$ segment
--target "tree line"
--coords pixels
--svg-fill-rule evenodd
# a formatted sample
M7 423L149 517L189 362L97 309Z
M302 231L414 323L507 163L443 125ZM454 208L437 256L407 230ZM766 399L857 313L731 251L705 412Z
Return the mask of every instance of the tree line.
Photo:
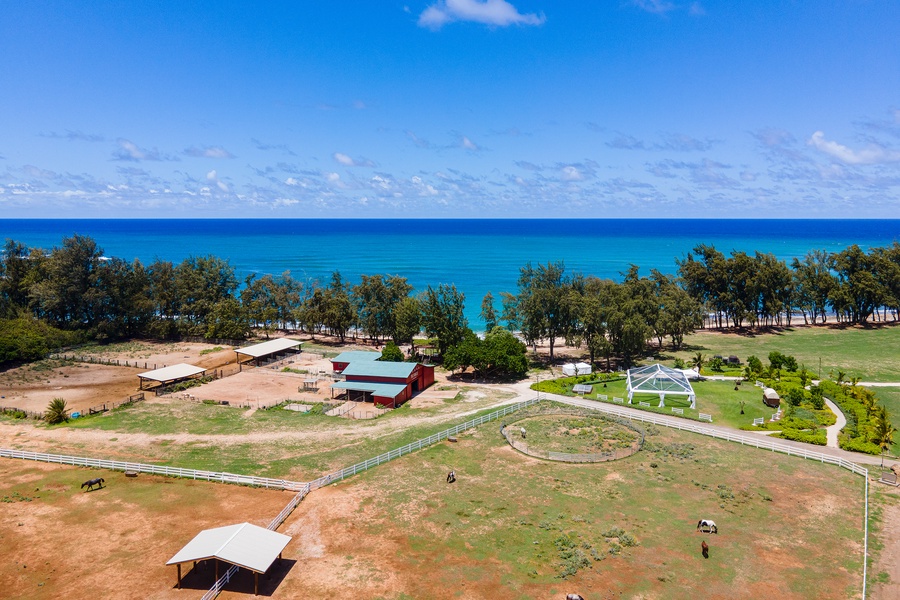
M213 256L192 256L177 264L158 259L149 264L108 257L91 237L73 235L48 252L7 239L0 262L0 360L37 358L56 346L83 339L103 341L133 337L172 339L188 336L244 340L253 330L299 329L312 334L364 337L374 341L410 345L423 332L435 341L438 352L460 366L478 365L489 374L505 359L490 360L488 348L507 348L507 338L475 341L464 313L466 296L451 284L428 285L417 294L404 276L380 274L362 275L357 283L346 281L337 270L325 282L302 282L287 271L278 276L251 274L240 281L229 261ZM699 245L677 263L677 276L654 271L644 277L633 264L618 282L569 271L561 261L521 267L516 291L500 293L499 303L490 292L480 302L487 333L497 328L519 332L528 344L549 342L551 358L558 342L586 347L592 362L617 357L627 364L668 341L677 350L686 335L708 323L715 326L789 325L798 312L807 323L825 322L831 313L841 322L860 323L875 317L900 319L900 244L863 252L857 245L835 254L817 250L789 265L770 254L733 252L727 257L712 246Z

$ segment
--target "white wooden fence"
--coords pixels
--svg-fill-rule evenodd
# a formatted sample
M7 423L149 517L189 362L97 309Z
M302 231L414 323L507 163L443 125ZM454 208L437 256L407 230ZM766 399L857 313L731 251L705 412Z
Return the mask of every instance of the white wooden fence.
M296 491L302 490L305 484L301 482L220 472L214 472L140 463L40 453L0 448L0 457L11 458L86 467L100 468L110 470L136 472L217 482Z

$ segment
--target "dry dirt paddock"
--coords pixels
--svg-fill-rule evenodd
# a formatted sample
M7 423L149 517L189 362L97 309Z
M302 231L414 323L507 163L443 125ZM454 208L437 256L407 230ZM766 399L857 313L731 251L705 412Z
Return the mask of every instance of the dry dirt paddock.
M11 599L49 599L94 600L98 598L144 599L197 598L212 584L214 574L192 575L185 582L186 590L175 590L176 568L164 564L202 529L246 522L264 526L290 501L291 493L145 475L130 479L119 473L0 458L0 475L4 482L0 498L0 597ZM80 488L81 482L98 477L105 478L104 488L84 493ZM286 560L281 569L298 568ZM189 564L182 567L184 573L189 570Z
M138 374L155 368L184 362L210 369L234 367L235 354L229 346L212 352L217 347L210 344L187 343L128 342L109 346L100 351L76 351L77 356L85 356L139 366L115 366L85 362L44 361L0 371L0 405L38 412L44 411L52 398L63 397L72 411L85 411L90 407L111 402L121 402L131 395L140 392Z

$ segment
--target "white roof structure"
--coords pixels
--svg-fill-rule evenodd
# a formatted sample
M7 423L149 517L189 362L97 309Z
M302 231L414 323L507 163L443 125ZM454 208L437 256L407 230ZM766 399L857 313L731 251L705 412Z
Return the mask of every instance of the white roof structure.
M290 541L292 537L247 523L234 525L205 530L201 532L169 560L166 564L171 565L216 558L225 562L259 573L265 573Z
M666 394L687 396L692 408L696 408L696 395L685 374L679 370L674 369L658 364L628 370L626 387L629 403L632 403L634 393L641 393L658 394L660 398L659 406L664 407Z
M163 383L186 378L203 373L206 369L185 363L178 364L142 373L137 376L141 379L147 379Z
M304 342L292 340L287 338L277 338L253 345L234 350L237 354L242 354L256 358L298 347Z
M563 373L570 376L581 375L586 375L592 373L592 368L590 364L582 362L576 363L578 364L568 363L563 365L562 369Z

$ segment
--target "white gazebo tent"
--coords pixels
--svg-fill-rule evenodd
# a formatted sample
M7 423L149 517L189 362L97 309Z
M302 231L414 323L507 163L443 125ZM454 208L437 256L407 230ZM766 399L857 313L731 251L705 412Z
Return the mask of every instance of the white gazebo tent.
M665 407L665 398L667 394L687 396L692 409L696 409L696 395L689 381L683 372L658 364L627 370L627 391L629 404L632 403L633 397L636 392L641 393L658 394L660 399L659 407Z
M584 375L591 374L592 368L590 364L582 362L577 363L568 363L563 365L562 370L563 374L569 376Z

